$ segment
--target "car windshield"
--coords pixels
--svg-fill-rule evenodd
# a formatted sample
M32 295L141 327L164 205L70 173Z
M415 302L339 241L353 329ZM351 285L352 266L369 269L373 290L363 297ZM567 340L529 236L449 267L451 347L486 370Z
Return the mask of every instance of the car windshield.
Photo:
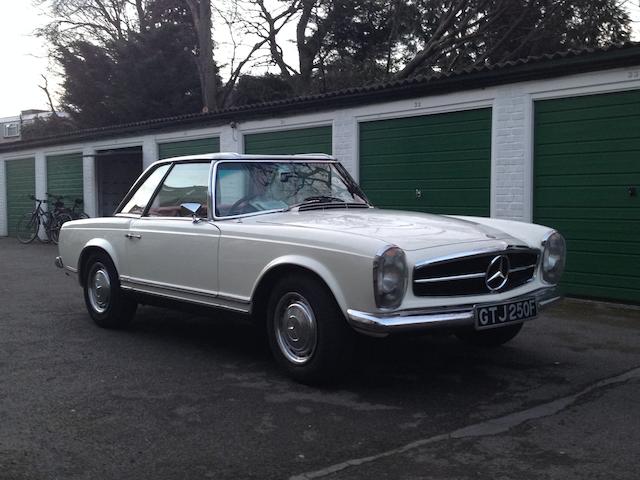
M217 167L215 190L215 210L218 217L241 215L265 211L281 210L310 205L324 206L328 204L338 207L368 207L365 196L344 170L334 163L328 162L274 162L220 162Z

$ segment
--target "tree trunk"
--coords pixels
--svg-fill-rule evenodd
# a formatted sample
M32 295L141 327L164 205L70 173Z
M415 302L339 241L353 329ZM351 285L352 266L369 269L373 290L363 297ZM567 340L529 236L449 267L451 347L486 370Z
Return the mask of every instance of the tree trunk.
M207 112L216 110L218 93L217 84L217 69L214 61L213 52L212 27L211 16L211 4L210 0L185 0L191 11L194 24L198 38L198 54L197 59L202 93L203 107L202 111Z

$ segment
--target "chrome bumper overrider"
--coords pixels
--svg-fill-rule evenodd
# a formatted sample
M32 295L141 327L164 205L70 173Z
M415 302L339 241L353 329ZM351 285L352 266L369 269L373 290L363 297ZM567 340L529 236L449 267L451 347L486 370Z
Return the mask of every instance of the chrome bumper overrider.
M54 262L57 267L63 269L61 268L65 268L64 267L63 263L62 258L61 256L57 256Z
M413 310L403 310L387 313L370 313L347 309L347 319L352 328L362 333L377 336L384 336L392 333L408 331L423 331L435 329L445 329L474 326L476 308L483 305L493 305L497 303L506 303L534 297L537 303L539 311L554 302L562 298L553 286L536 290L525 295L504 300L500 302L495 301L449 307L437 307L429 309Z

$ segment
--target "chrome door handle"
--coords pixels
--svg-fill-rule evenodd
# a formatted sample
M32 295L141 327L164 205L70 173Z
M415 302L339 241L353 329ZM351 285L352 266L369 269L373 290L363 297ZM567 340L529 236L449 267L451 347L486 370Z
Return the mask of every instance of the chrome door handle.
M128 233L124 235L126 236L124 237L131 239L141 239L142 237L142 235L138 234L134 234Z

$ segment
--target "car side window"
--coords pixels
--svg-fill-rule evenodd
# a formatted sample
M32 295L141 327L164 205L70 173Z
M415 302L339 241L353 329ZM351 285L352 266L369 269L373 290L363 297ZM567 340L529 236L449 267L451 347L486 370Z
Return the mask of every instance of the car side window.
M175 165L163 183L160 189L152 201L147 216L158 217L192 217L191 212L180 206L187 203L201 205L196 214L201 217L207 217L207 198L210 163L184 163Z
M142 215L151 197L164 176L170 167L170 164L166 164L159 167L151 173L129 200L119 213L139 215Z

